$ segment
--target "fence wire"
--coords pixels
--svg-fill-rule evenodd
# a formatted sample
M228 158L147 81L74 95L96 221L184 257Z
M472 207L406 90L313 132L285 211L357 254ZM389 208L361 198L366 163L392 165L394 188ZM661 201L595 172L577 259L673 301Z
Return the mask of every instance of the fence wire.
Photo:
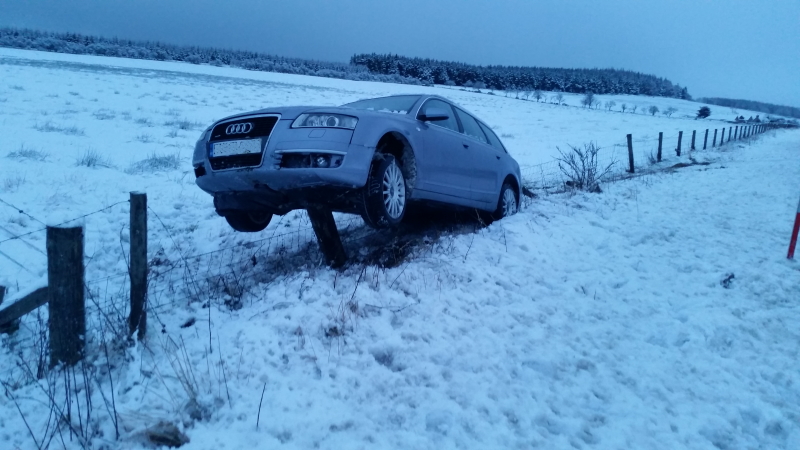
M211 304L238 307L257 298L257 288L293 274L303 269L323 265L324 261L316 242L316 236L307 216L301 213L298 217L299 228L282 232L282 217L268 236L244 241L197 254L187 254L155 211L148 207L157 225L169 238L173 248L169 250L162 248L149 256L148 267L147 306L157 324L160 320L159 315L181 305L196 303L207 308ZM130 311L129 273L125 270L85 281L87 345L96 344L127 333L127 317ZM40 308L10 326L18 328L12 335L0 334L0 345L8 349L9 354L26 361L32 361L40 368L48 352L48 313L46 308ZM395 238L367 227L361 218L337 214L337 226L344 245L355 254L367 247L390 245ZM557 159L543 163L521 167L524 186L530 190L549 191L563 190L569 178L563 160ZM609 170L602 182L630 177L627 140L601 147L596 154L598 168ZM633 139L635 170L641 171L657 163L658 136ZM25 237L47 230L42 228L16 235L1 225L0 230L10 236L0 241L0 245L16 239L37 252L44 254L35 244L27 241ZM678 133L662 137L662 162L676 158ZM739 134L731 140L727 133L723 143L719 135L714 145L714 130L710 128L707 143L708 150L744 138ZM55 225L60 226L98 214L129 201L123 200ZM40 224L44 223L10 202L0 199L0 203ZM12 367L8 373L0 373L0 377L7 380L22 375L22 367ZM682 152L689 153L691 149L691 133L685 133L681 144ZM697 134L696 150L701 150L706 135L704 130ZM121 259L125 259L124 249L114 249L122 251Z

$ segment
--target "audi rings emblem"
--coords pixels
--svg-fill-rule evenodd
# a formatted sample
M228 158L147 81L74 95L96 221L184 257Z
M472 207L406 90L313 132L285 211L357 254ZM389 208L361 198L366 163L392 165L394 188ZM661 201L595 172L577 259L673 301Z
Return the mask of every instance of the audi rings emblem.
M241 134L246 134L253 130L253 124L248 122L249 123L239 123L228 125L226 129L226 135Z

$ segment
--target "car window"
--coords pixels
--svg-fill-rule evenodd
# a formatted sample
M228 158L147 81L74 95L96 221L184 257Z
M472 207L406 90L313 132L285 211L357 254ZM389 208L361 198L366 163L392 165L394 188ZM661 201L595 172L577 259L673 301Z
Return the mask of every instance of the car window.
M410 111L414 104L419 100L420 96L416 95L402 95L398 96L393 96L362 100L346 104L341 106L359 109L406 114Z
M479 124L487 137L491 145L501 150L506 151L502 143L493 131L487 126L480 122Z
M471 116L467 113L457 108L456 109L457 113L462 125L464 130L464 134L477 139L485 143L489 143L484 133L476 120Z
M443 127L454 131L459 132L458 124L451 106L447 103L443 101L435 99L430 99L424 103L420 109L419 114L425 114L429 108L434 108L445 111L450 116L449 119L440 121L432 121L431 124Z

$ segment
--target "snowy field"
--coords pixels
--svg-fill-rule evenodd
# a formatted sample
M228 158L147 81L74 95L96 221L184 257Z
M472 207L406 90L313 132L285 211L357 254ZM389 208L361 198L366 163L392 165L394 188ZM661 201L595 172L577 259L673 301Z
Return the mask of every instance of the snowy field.
M715 127L735 114L713 106L711 120L693 121L699 103L660 98L600 96L617 103L616 111L582 109L579 95L566 95L567 107L459 90L337 80L191 65L0 49L0 200L0 226L0 284L9 286L11 299L46 283L43 223L57 223L115 205L84 218L89 289L104 299L95 305L90 330L87 360L67 402L62 378L52 375L33 383L25 371L35 364L47 308L25 318L18 333L0 336L0 448L35 449L47 441L52 448L149 448L144 436L160 423L174 423L190 440L187 449L305 448L780 449L800 449L800 373L796 363L800 346L800 266L785 259L800 179L800 131L775 132L691 155L702 164L605 185L603 194L547 195L528 202L522 213L473 233L463 229L420 236L408 256L395 268L355 265L339 273L322 266L310 243L303 214L289 214L259 235L235 235L214 212L210 198L196 187L188 164L196 137L214 118L271 105L336 105L366 97L412 92L437 93L458 102L491 124L523 167L551 161L559 148L593 141L609 149L632 133L639 144L649 146L660 131L670 137ZM112 340L125 306L123 248L127 248L128 194L135 190L147 192L150 208L149 254L155 274L168 262L245 243L221 257L257 249L278 275L248 274L238 311L225 306L232 292L192 300L168 289L158 290L146 343L128 347ZM288 232L298 241L276 253L261 249L259 240ZM75 434L55 432L55 413L70 404ZM184 278L211 271L221 261L205 258ZM640 114L648 106L678 109L670 118ZM620 103L640 105L636 114L618 112ZM665 144L666 166L679 160ZM336 219L352 226L352 215Z

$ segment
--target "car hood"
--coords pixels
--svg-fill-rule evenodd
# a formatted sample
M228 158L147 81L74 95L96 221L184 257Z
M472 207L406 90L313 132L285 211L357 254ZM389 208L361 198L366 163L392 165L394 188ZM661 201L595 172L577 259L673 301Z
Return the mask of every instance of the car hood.
M215 123L253 115L266 114L280 114L282 120L293 120L303 113L316 112L324 112L344 114L358 117L371 116L375 116L380 117L390 113L366 110L339 106L312 106L291 106L266 108L228 116L215 122ZM412 117L404 114L392 114L393 116L410 118Z

